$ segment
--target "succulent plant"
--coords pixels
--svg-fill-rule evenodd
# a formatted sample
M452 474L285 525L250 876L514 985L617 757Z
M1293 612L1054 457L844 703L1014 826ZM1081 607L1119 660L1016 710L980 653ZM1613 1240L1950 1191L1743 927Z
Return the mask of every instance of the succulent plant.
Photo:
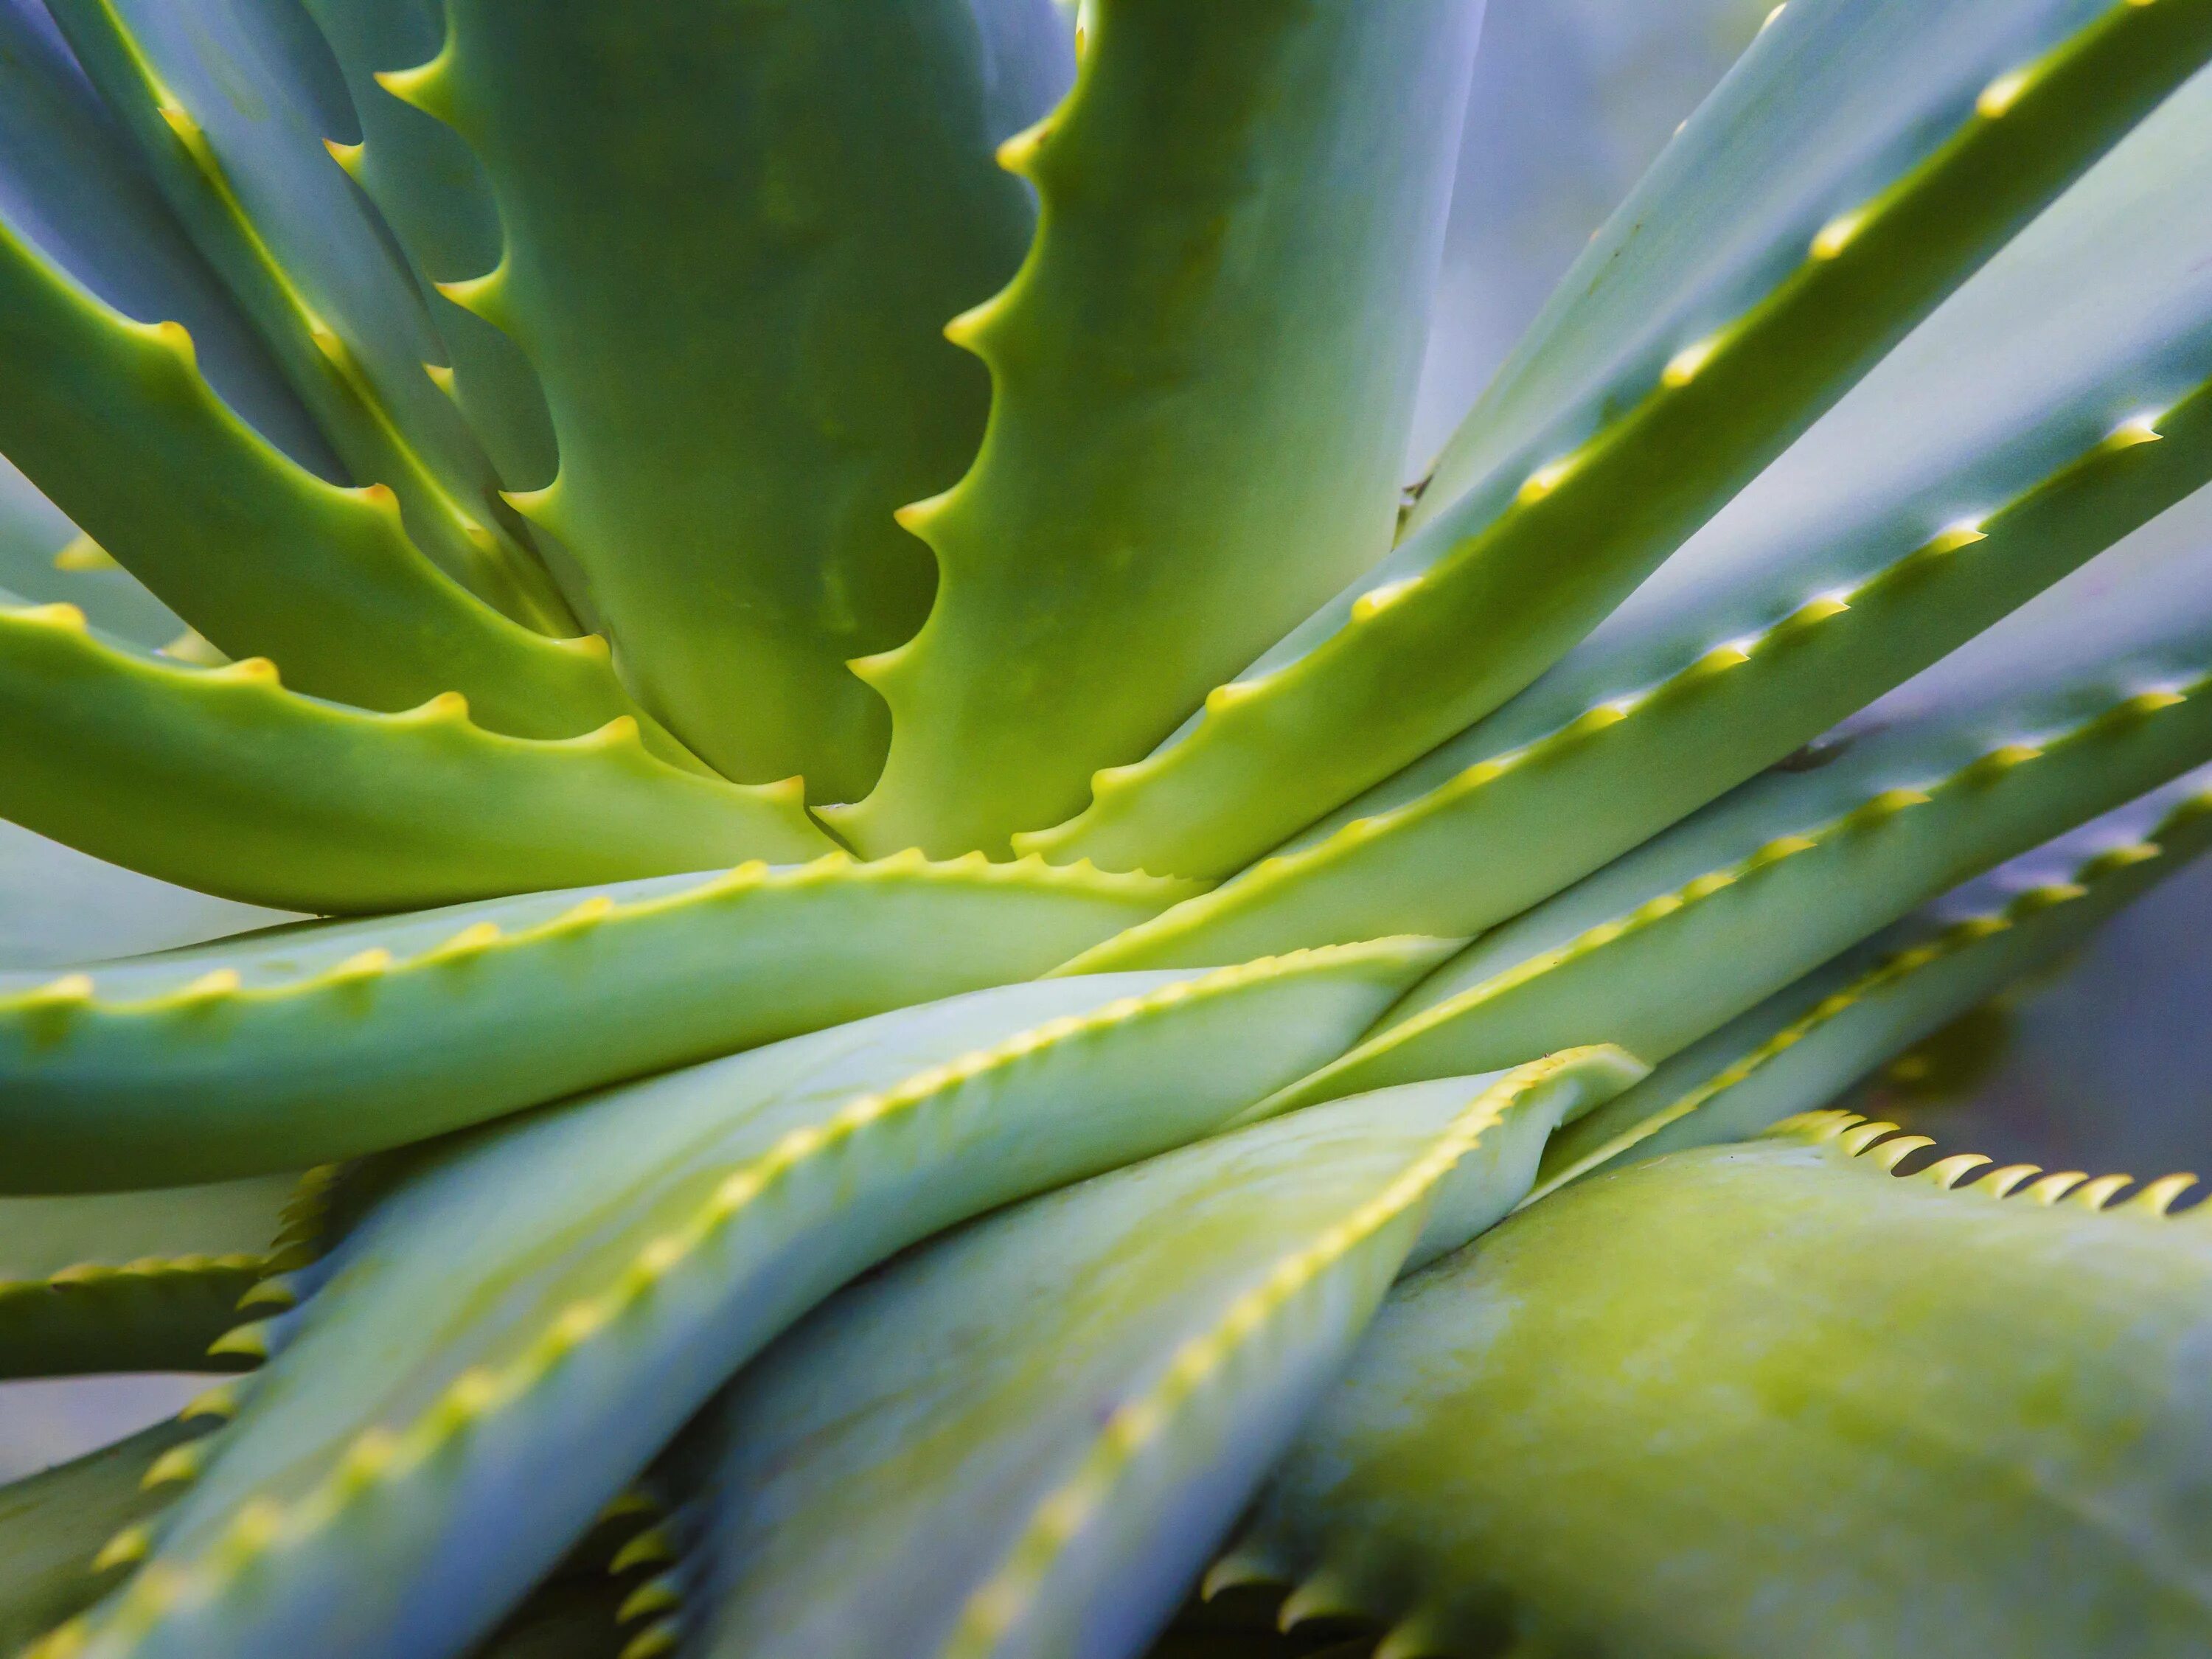
M0 1377L222 1372L178 1418L0 1490L0 1640L45 1659L681 1656L2166 1656L2212 1650L2211 1227L2188 1183L1991 1163L1833 1104L1854 1082L2044 969L2212 842L2211 0L1790 0L1596 235L1413 489L1404 469L1465 122L1481 0L5 0L0 6L0 453L1 812L34 854L0 989Z

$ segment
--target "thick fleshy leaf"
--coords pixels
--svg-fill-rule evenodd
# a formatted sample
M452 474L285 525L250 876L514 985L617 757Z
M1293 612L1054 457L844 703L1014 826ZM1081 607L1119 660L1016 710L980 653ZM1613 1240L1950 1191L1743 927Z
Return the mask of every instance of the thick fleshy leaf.
M0 1199L0 1377L208 1369L207 1346L237 1323L238 1300L262 1277L293 1181L280 1178L84 1197Z
M14 1654L100 1598L122 1575L124 1562L110 1561L95 1569L94 1563L112 1539L159 1511L168 1502L168 1493L143 1487L143 1478L166 1453L203 1435L207 1425L170 1419L87 1455L0 1486L0 1649Z
M501 252L501 233L488 179L465 143L450 128L395 97L375 80L376 74L412 68L434 55L443 42L444 18L441 0L301 0L322 32L343 74L359 125L358 142L331 141L329 151L376 206L422 282L430 321L447 351L446 367L426 366L457 402L507 489L540 489L556 476L556 447L542 387L513 340L431 285L471 278L495 266Z
M2212 759L2212 561L2202 546L2145 544L2115 549L2000 625L1847 723L1802 768L1771 770L1551 900L1485 935L1401 1006L1376 1035L1291 1097L1304 1100L1519 1061L1579 1042L1613 1042L1655 1065L1948 889Z
M1389 1658L1478 1650L1510 1631L1535 1650L1656 1659L1965 1659L2196 1655L2212 1640L2204 1585L2212 1577L2212 1395L2201 1355L2212 1335L2212 1227L2203 1214L2164 1217L2185 1176L2112 1204L2128 1178L2045 1177L2017 1165L1957 1186L1984 1158L1963 1153L1901 1178L1891 1172L1927 1141L1839 1114L1817 1114L1752 1146L1692 1151L1601 1175L1532 1207L1393 1294L1342 1388L1322 1410L1213 1583L1260 1577L1297 1583L1282 1620L1361 1614L1395 1626L1378 1650Z
M1854 1081L2020 980L2065 957L2112 915L2212 848L2212 776L2200 771L1968 884L1784 990L1662 1065L1646 1082L1581 1119L1547 1146L1537 1196L1608 1164L1753 1135L1784 1118L1832 1102Z
M318 912L398 909L588 882L725 866L750 857L796 862L831 848L805 817L794 785L747 789L677 769L647 754L627 717L584 738L542 742L496 735L471 723L465 698L443 696L408 714L367 714L285 691L265 658L210 670L186 667L93 636L73 606L0 609L0 726L9 762L0 772L0 814L114 863L245 902ZM62 994L55 1012L64 1021L82 998Z
M907 1006L1032 977L1170 901L1178 884L1040 865L923 864L917 856L857 867L842 853L795 870L748 865L723 875L665 878L608 889L543 893L394 918L295 927L148 958L81 967L86 993L58 1018L52 972L0 975L0 1192L102 1188L316 1164L425 1139L550 1099Z
M1872 373L1849 397L1537 684L1486 720L1325 819L1237 881L1116 946L1095 969L1181 965L1397 930L1472 934L1540 901L1790 752L1960 643L2212 477L2212 220L2195 210L2212 159L2212 73L2185 86ZM2212 493L2178 511L2212 538Z
M141 161L78 68L40 0L12 0L0 8L0 220L33 243L101 300L143 324L177 321L197 340L210 380L228 404L285 452L328 478L340 477L337 461L283 378L263 343L176 222Z
M48 0L88 74L146 159L155 181L209 262L220 271L357 483L392 488L416 542L453 576L518 620L560 632L572 619L537 555L519 536L490 465L453 403L423 370L445 355L415 280L373 209L325 147L326 139L357 137L357 119L326 43L295 0Z
M1172 1609L1312 1403L1331 1382L1397 1273L1450 1251L1502 1218L1528 1186L1550 1130L1633 1081L1641 1070L1613 1052L1540 1062L1501 1079L1449 1079L1344 1101L1208 1141L1040 1199L932 1245L829 1303L745 1372L717 1415L726 1449L713 1485L714 1532L696 1566L707 1654L805 1653L817 1659L902 1655L1134 1654Z
M755 782L803 772L817 799L860 794L880 767L890 723L879 699L849 673L845 660L898 642L921 624L933 586L928 552L892 521L893 509L952 482L981 436L986 376L940 336L945 319L985 296L1014 269L1034 216L1026 192L990 161L982 40L967 0L883 0L866 5L739 7L694 0L616 10L592 0L453 0L447 48L421 70L384 76L387 87L455 127L488 167L507 240L500 264L447 292L517 339L544 383L561 452L558 479L519 504L571 555L585 584L578 604L605 624L641 699L728 775Z
M276 1352L148 1565L74 1637L82 1655L331 1656L455 1654L491 1626L738 1364L846 1279L931 1232L1001 1204L1186 1143L1346 1040L1440 953L1437 940L1394 940L1246 965L1202 977L1124 975L1012 987L882 1017L647 1082L461 1141L379 1206L301 1286L325 1285L299 1313L225 1341Z
M137 325L86 294L0 226L0 357L9 393L0 404L0 447L74 521L221 650L234 657L271 656L302 689L374 709L404 709L447 690L470 696L489 724L526 737L568 738L632 710L599 639L556 641L525 628L479 601L418 552L403 525L399 499L381 485L355 490L328 483L289 460L227 409L199 373L191 338L175 324Z
M956 324L952 334L990 365L995 387L990 428L975 468L954 489L902 515L937 552L943 575L938 603L916 639L860 667L892 708L890 753L875 793L831 820L864 849L1004 850L1012 831L1043 829L1081 809L1094 770L1139 760L1220 683L1387 550L1481 7L1469 0L1326 1L1288 7L1271 0L1102 0L1091 20L1078 87L1061 109L1004 152L1044 204L1038 240L1014 285Z
M1083 817L1017 843L1024 850L1178 874L1223 874L1421 755L1530 684L1852 386L1903 335L2212 52L2212 14L2196 4L1993 0L1933 9L1903 0L1827 0L1786 10L1617 216L1601 251L1692 242L1694 264L1732 244L1721 222L1756 226L1763 249L1741 308L1706 309L1716 293L1677 275L1632 292L1570 272L1566 311L1626 309L1659 331L1602 359L1603 379L1556 419L1523 419L1512 457L1401 544L1396 554L1208 699L1205 714L1141 763L1103 775ZM1880 165L1832 171L1804 161L1806 131L1857 106L1863 87L1893 107L1874 136L1910 127L1910 143L1878 144ZM1746 185L1781 191L1787 211L1746 214ZM1891 59L1932 69L1891 76ZM1698 298L1677 317L1676 291Z

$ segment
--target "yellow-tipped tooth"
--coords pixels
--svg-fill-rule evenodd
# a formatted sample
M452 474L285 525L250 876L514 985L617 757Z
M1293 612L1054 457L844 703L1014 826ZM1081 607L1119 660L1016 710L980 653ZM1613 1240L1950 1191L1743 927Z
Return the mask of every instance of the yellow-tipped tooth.
M1709 363L1719 349L1720 342L1717 337L1710 337L1683 349L1668 361L1662 374L1662 384L1670 388L1680 388L1690 385Z
M264 1279L248 1289L235 1304L240 1312L264 1306L275 1310L288 1310L297 1305L299 1298L296 1290L281 1276Z
M194 1441L170 1448L150 1465L141 1480L142 1489L149 1490L165 1485L187 1482L197 1478L204 1467L207 1455L204 1441Z
M622 1650L618 1659L658 1659L676 1650L680 1638L680 1627L675 1620L665 1620L650 1626L629 1643Z
M681 1593L672 1576L664 1575L648 1581L630 1593L619 1606L617 1615L617 1623L627 1624L675 1610L681 1603Z
M383 947L373 947L349 957L328 971L325 977L329 981L341 982L374 978L390 970L393 962L392 952Z
M157 106L157 113L175 136L190 147L197 148L203 137L201 126L189 112L173 101L165 100Z
M276 664L266 657L251 657L204 672L205 678L228 683L274 688L281 686L281 674Z
M623 1546L609 1564L609 1574L618 1575L635 1567L671 1562L676 1559L678 1552L667 1528L654 1526L639 1533Z
M579 930L594 926L611 916L617 908L614 900L606 895L599 895L584 901L556 917L546 926L554 930Z
M1960 1153L1933 1162L1920 1172L1920 1178L1948 1189L1954 1187L1970 1174L1991 1162L1984 1154Z
M178 994L179 1000L186 1002L202 1002L220 1000L236 994L243 986L240 976L235 969L227 968L212 970L194 979Z
M2015 1164L1992 1170L1967 1190L1995 1199L2005 1199L2022 1183L2042 1173L2040 1166L2027 1164Z
M1351 611L1352 620L1356 623L1365 623L1408 596L1421 585L1422 579L1417 575L1385 583L1362 594L1353 602Z
M358 172L365 145L360 143L348 143L326 137L323 142L326 151L338 166L350 176L358 177Z
M2161 441L2163 435L2156 428L2156 415L2139 415L2120 423L2106 438L2107 447L2123 449Z
M422 366L426 375L439 390L450 397L457 397L454 369L451 367L426 362Z
M92 1571L102 1574L116 1568L138 1564L151 1553L152 1534L144 1526L134 1525L125 1528L111 1537L93 1559Z
M1893 1173L1899 1164L1913 1152L1936 1144L1931 1137L1908 1134L1897 1136L1881 1144L1867 1154L1867 1161Z
M2142 1212L2164 1216L2188 1189L2197 1183L2198 1177L2192 1173L2180 1172L2162 1177L2148 1183L2120 1208L2132 1212Z
M1537 469L1523 482L1516 494L1516 501L1525 505L1540 501L1554 491L1571 474L1574 467L1571 457L1562 457Z
M501 928L496 924L487 921L472 924L453 935L428 953L434 958L446 960L477 955L500 942L504 936Z
M1018 175L1027 176L1048 139L1052 124L1048 118L1016 134L1001 143L996 152L996 159L1002 168Z
M87 573L117 570L122 567L102 547L89 537L81 533L55 555L52 562L55 569L70 573Z
M2026 1188L2023 1197L2027 1200L2048 1206L2055 1204L2069 1190L2088 1178L2084 1171L2063 1171L2045 1176Z
M1823 227L1813 240L1808 252L1814 259L1825 262L1838 258L1863 229L1869 216L1863 209L1837 216Z
M2032 82L2033 76L2027 69L2016 69L1998 76L1985 87L1976 100L1976 112L1984 119L1994 120L2001 118L2014 107Z
M2133 1182L2133 1176L2124 1174L2114 1174L2099 1177L2086 1182L2067 1195L2064 1201L2070 1206L2100 1211L2122 1190Z
M1876 1121L1863 1123L1836 1136L1836 1143L1850 1156L1856 1157L1864 1152L1868 1147L1885 1136L1897 1133L1901 1127L1893 1122Z
M85 613L76 605L64 602L25 607L7 612L8 619L18 623L52 628L75 633L85 633L88 626Z
M179 1415L181 1422L205 1419L225 1421L235 1417L242 1403L242 1390L234 1383L223 1383L204 1391L186 1404Z
M80 972L64 975L24 994L18 1002L43 1007L88 1005L94 994L94 982L89 975Z
M265 1322L255 1322L234 1328L210 1345L207 1352L210 1357L233 1355L256 1361L266 1361L270 1352L269 1332Z
M408 714L407 718L422 722L449 721L465 721L469 718L470 706L465 696L460 692L449 690L436 695Z

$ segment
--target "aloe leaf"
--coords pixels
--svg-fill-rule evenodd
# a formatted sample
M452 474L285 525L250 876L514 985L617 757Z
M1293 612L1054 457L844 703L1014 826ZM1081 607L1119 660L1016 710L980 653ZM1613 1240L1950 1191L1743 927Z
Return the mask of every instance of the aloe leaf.
M431 323L446 349L446 361L425 366L458 404L507 489L535 489L551 482L558 462L550 411L533 371L508 337L432 286L476 276L496 264L503 245L498 216L483 167L453 131L391 94L374 76L416 65L438 52L445 31L441 0L304 0L343 75L360 129L357 143L331 137L330 153L376 206L421 281Z
M991 366L995 390L990 428L975 468L956 488L902 515L935 550L944 575L938 603L917 638L856 667L891 705L891 751L874 794L831 820L864 849L1003 850L1012 831L1044 828L1080 809L1092 770L1139 759L1215 686L1387 550L1480 9L1462 0L1182 4L1174 0L1104 0L1091 19L1077 88L1060 110L1001 152L1042 198L1039 239L1012 287L953 325L952 336Z
M2212 53L2212 12L2197 3L2054 0L2028 9L2002 0L1936 9L1886 0L1832 0L1786 11L1616 217L1613 244L1633 242L1650 213L1670 215L1654 243L1693 233L1700 256L1729 240L1711 222L1747 217L1742 191L1789 180L1788 210L1742 306L1668 312L1665 291L1637 286L1632 301L1670 319L1652 346L1610 357L1604 382L1559 418L1526 427L1532 446L1424 525L1383 564L1209 698L1203 714L1142 763L1101 775L1085 815L1016 844L1023 850L1165 872L1218 876L1246 861L1496 708L1549 667L2045 204ZM1896 100L1916 140L1872 171L1808 185L1784 141L1798 141L1775 109L1829 114L1835 74L1847 68L1850 82ZM1926 96L1898 97L1886 65L1928 57L1948 66L1940 88L1894 81ZM1601 285L1588 305L1610 307L1613 290Z
M522 543L489 465L456 408L423 369L444 355L415 281L380 220L325 146L326 137L352 136L356 117L326 44L297 5L233 5L212 0L49 0L87 72L148 162L152 176L209 262L220 272L356 480L394 489L416 544L458 580L518 621L559 633L573 626L569 613L534 551Z
M627 716L584 737L550 742L504 737L471 724L465 698L444 695L407 714L371 714L286 691L265 658L210 670L182 666L94 636L73 606L7 609L0 598L0 726L9 763L0 773L0 812L22 825L127 867L244 902L320 912L407 908L540 889L729 866L749 857L797 862L831 849L805 816L795 784L750 789L678 770L647 753ZM56 1003L62 1021L83 1000L72 991Z
M1815 1113L1751 1146L1691 1151L1597 1176L1532 1207L1393 1294L1341 1389L1323 1407L1213 1583L1256 1577L1296 1581L1284 1623L1334 1611L1390 1623L1378 1656L1462 1650L1512 1631L1533 1650L1604 1656L2044 1656L2195 1654L2212 1638L2203 1586L2212 1566L2204 1348L2212 1286L2212 1231L2201 1215L2164 1216L2189 1176L2154 1182L2116 1204L2128 1177L2046 1176L2020 1164L1960 1184L1984 1158L1962 1153L1900 1178L1892 1171L1928 1141L1843 1114Z
M1257 868L1084 964L1093 971L1236 959L1267 950L1395 931L1473 934L1534 904L1777 760L1966 640L2212 477L2212 226L2196 208L2212 152L2212 74L2180 90L1862 382L1850 395L1542 679L1495 714L1294 839ZM2212 527L2210 496L2181 510Z
M170 1494L143 1487L143 1478L162 1455L205 1433L207 1424L167 1420L105 1448L0 1487L0 1649L14 1654L59 1623L92 1604L121 1577L122 1564L92 1565L110 1539L166 1507Z
M538 894L392 918L297 927L75 971L85 990L57 1018L53 972L0 974L0 1137L11 1149L0 1191L67 1191L318 1164L442 1133L550 1099L917 1003L1029 978L1170 901L1176 884L1028 863L925 865L915 856L857 867L842 854L795 869L747 865L728 872Z
M292 1181L278 1178L87 1197L0 1199L0 1377L207 1369L207 1346L237 1322L237 1302L262 1276Z
M40 3L35 15L25 4L0 8L0 217L109 304L142 322L179 321L200 342L210 380L228 403L286 452L325 477L338 477L338 463L246 319L178 224L124 136L84 78Z
M1659 1066L1647 1081L1582 1118L1549 1143L1532 1200L1611 1163L1754 1135L1777 1121L1834 1100L1853 1082L2026 976L2063 958L2112 915L2212 848L2212 778L2200 771L1972 881L1779 993Z
M1284 1103L1511 1063L1581 1042L1613 1042L1655 1065L1924 902L2212 758L2212 641L2203 621L2211 563L2192 549L2127 573L2089 567L1844 726L1808 769L1769 772L1545 903L1484 936L1417 991L1373 1037L1288 1097Z
M552 641L497 614L437 569L410 542L394 493L378 485L350 491L313 476L258 436L222 403L200 374L191 339L177 325L136 324L84 293L0 226L0 354L10 393L0 405L0 448L88 535L228 655L273 655L304 689L372 708L400 709L449 690L470 696L489 722L525 736L570 737L633 708L614 678L603 641Z
M559 477L517 504L568 551L586 583L578 603L605 622L641 698L722 771L749 781L804 773L816 799L848 799L863 791L880 765L889 725L882 703L843 665L911 635L928 607L932 580L928 554L891 520L894 508L951 482L974 450L985 414L986 377L940 337L944 319L989 293L1016 264L1033 216L1024 190L990 165L981 39L965 0L760 10L689 1L619 13L586 0L457 0L445 50L421 70L383 77L387 88L454 126L487 167L507 240L501 264L447 292L516 338L544 384L560 447Z
M727 1449L716 1470L713 1532L696 1568L713 1609L700 1653L1134 1655L1164 1619L1312 1403L1335 1377L1389 1283L1405 1266L1445 1254L1499 1219L1529 1184L1544 1139L1561 1118L1617 1092L1641 1071L1615 1053L1545 1061L1501 1078L1444 1080L1345 1101L1187 1148L1037 1200L934 1244L827 1304L744 1374L716 1414Z
M1438 941L1399 939L1271 961L1200 977L1128 975L1015 986L880 1017L637 1085L464 1139L374 1210L311 1274L331 1289L274 1326L225 1340L276 1353L145 1567L69 1638L86 1659L221 1652L229 1656L459 1652L489 1627L738 1364L845 1279L919 1237L990 1208L1186 1142L1344 1042L1440 954Z

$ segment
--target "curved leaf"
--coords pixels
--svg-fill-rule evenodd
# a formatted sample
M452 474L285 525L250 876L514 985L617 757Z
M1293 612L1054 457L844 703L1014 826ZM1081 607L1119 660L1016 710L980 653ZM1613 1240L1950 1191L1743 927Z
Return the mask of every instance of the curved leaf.
M738 7L689 0L617 11L591 0L449 0L447 47L421 70L383 76L386 87L456 127L488 168L507 240L500 265L447 292L515 337L544 382L560 447L559 477L518 504L571 555L585 583L578 604L605 623L641 699L726 775L753 782L802 772L815 799L852 799L874 777L888 735L886 711L844 663L911 635L929 605L929 557L890 518L896 507L950 483L971 454L984 418L985 377L940 337L944 320L987 295L1016 264L1033 215L1024 191L990 165L981 37L965 0L883 0L872 5Z
M1547 1146L1534 1197L1612 1162L1752 1136L1780 1120L1830 1102L1864 1073L1983 1004L2008 985L2061 959L2117 912L2212 848L2212 779L2201 771L1970 883L1791 986L1659 1066L1647 1081L1578 1121Z
M1641 1068L1604 1051L1540 1063L1503 1078L1446 1080L1337 1103L1171 1153L1021 1206L934 1244L828 1303L746 1372L716 1412L722 1440L712 1535L698 1569L714 1610L698 1650L719 1655L1135 1654L1157 1627L1346 1357L1397 1272L1449 1251L1500 1218L1531 1180L1544 1138L1559 1121L1632 1083Z
M1094 970L1185 964L1394 930L1472 934L1540 901L1790 752L1964 641L2212 477L2212 223L2194 210L2212 153L2212 73L2178 93L1864 380L1843 402L1535 684L1487 719L1303 833L1252 871L1085 964ZM2212 493L2179 511L2212 532Z
M0 1376L59 1376L89 1371L209 1370L207 1346L236 1323L238 1300L262 1277L293 1182L281 1177L207 1187L175 1188L94 1197L0 1199Z
M278 1352L146 1567L71 1638L84 1656L229 1655L453 1654L491 1625L738 1364L844 1279L928 1233L1001 1204L1188 1141L1346 1040L1439 954L1437 941L1396 940L1262 963L1205 976L1127 975L1006 988L840 1028L641 1085L465 1139L381 1204L312 1275L330 1290L276 1326L229 1340Z
M2212 641L2207 631L2212 563L2193 548L2117 578L2094 564L1845 726L1807 769L1771 771L1551 900L1486 935L1419 988L1367 1042L1286 1098L1299 1101L1520 1060L1577 1043L1611 1041L1656 1064L1842 951L1962 882L2212 759Z
M1406 764L1529 684L1832 404L1918 320L2212 52L2212 9L2201 1L2046 0L2025 22L2009 0L1941 9L1888 0L1831 0L1785 12L1660 173L1705 158L1692 185L1711 212L1680 214L1664 234L1698 229L1713 213L1735 214L1741 168L1790 173L1744 112L1820 105L1820 89L1796 82L1826 55L1864 76L1870 66L1848 43L1872 13L1899 20L1881 52L1920 53L1965 13L1966 33L2030 49L1994 86L1955 78L1974 53L1948 54L1943 95L1913 110L1919 142L1875 184L1835 200L1832 179L1799 206L1811 216L1747 311L1700 317L1699 331L1626 358L1597 398L1526 434L1538 447L1437 515L1384 563L1210 698L1205 714L1141 763L1103 775L1083 817L1018 843L1023 850L1184 875L1221 875ZM1634 240L1644 212L1665 207L1639 193L1615 220L1620 238ZM1711 160L1713 145L1741 145L1733 167Z
M92 1564L111 1538L166 1506L168 1493L143 1489L143 1478L163 1455L204 1433L206 1425L165 1421L85 1456L0 1486L0 1648L13 1654L60 1622L92 1604L121 1577L122 1563L111 1564L95 1571Z
M266 659L213 670L185 668L94 638L73 606L0 610L0 730L9 759L0 773L0 813L42 834L144 872L251 902L314 912L396 909L589 882L727 866L750 856L794 862L830 849L805 816L794 786L748 789L678 770L647 755L627 718L586 736L554 743L503 737L471 724L465 699L443 696L408 714L369 714L283 691ZM55 1004L60 1020L82 1000L71 994Z
M1751 1146L1688 1152L1598 1176L1529 1209L1393 1295L1347 1379L1291 1455L1251 1530L1211 1582L1261 1577L1297 1582L1282 1621L1358 1613L1393 1626L1380 1656L1478 1650L1510 1631L1536 1650L1699 1659L2182 1656L2212 1642L2211 1402L2203 1358L2212 1300L2212 1229L2201 1216L2163 1218L2184 1176L2106 1208L2125 1176L2090 1182L2017 1165L1947 1192L1983 1159L1963 1154L1901 1179L1888 1173L1926 1141L1826 1112Z
M357 481L394 489L414 539L447 571L519 622L566 632L572 619L536 554L519 539L489 465L453 404L423 370L443 354L415 281L371 208L325 146L328 137L353 137L356 117L326 44L298 5L199 0L48 0L88 73L149 164L153 177L204 255L222 274Z
M199 343L210 381L228 403L286 453L325 477L339 477L339 464L217 276L202 259L63 43L40 0L21 0L0 9L0 218L108 304L142 323L179 321Z
M957 993L1027 979L1168 901L1175 884L1037 865L924 865L915 857L858 867L842 854L793 870L750 864L721 875L665 878L608 889L543 893L394 918L299 927L79 970L85 994L58 1018L51 973L0 975L0 1192L83 1189L319 1164L427 1138L586 1090Z
M1139 760L1218 684L1387 550L1480 8L1467 0L1320 0L1288 7L1274 0L1104 0L1090 22L1080 79L1064 108L1002 152L1043 200L1039 239L1012 287L954 324L953 336L991 366L995 387L990 428L975 468L954 489L902 515L939 556L940 597L917 638L858 667L892 708L890 755L873 794L830 819L864 849L1003 852L1012 831L1043 828L1080 809L1094 769Z
M0 356L10 395L0 403L0 448L100 545L228 655L271 655L307 690L374 709L403 708L450 690L471 697L494 725L526 737L570 737L631 710L599 640L555 641L519 625L481 603L417 552L402 524L398 500L389 489L347 489L326 483L290 461L228 410L199 374L191 338L175 325L136 325L81 291L0 226Z

